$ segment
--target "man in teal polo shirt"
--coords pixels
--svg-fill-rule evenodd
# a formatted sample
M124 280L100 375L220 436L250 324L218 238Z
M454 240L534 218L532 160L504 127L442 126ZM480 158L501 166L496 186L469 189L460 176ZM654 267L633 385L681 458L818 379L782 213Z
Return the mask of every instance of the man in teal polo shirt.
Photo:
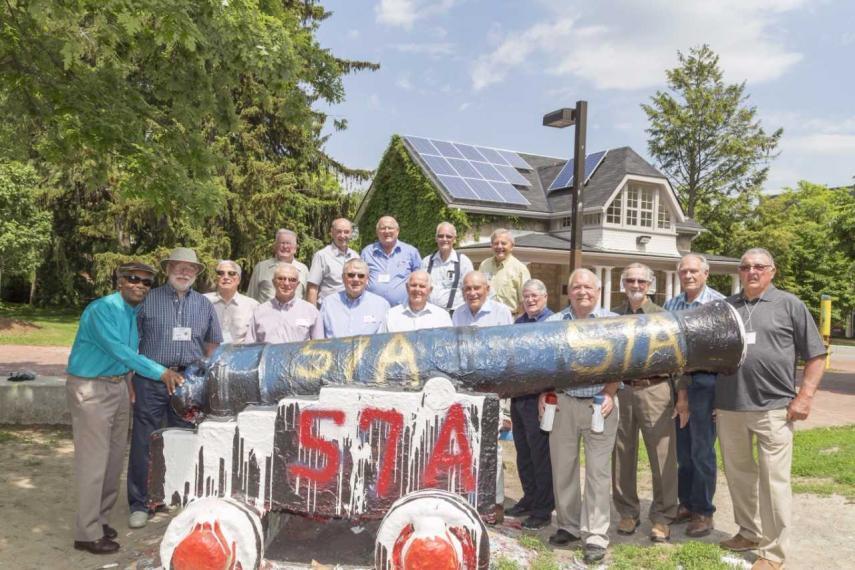
M139 305L153 285L155 269L142 263L132 262L120 266L117 271L117 291L90 304L83 313L67 366L66 396L72 419L73 437L75 452L74 463L78 494L78 509L76 521L74 548L96 554L108 554L119 550L119 544L114 541L118 533L108 523L109 514L117 498L119 481L128 434L130 399L127 376L130 371L161 380L171 389L182 382L182 376L137 353L139 338L136 318Z

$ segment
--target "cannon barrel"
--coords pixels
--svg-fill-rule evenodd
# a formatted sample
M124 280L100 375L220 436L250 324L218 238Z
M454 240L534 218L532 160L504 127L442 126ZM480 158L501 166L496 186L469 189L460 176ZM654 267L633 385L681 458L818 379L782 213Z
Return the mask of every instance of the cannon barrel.
M442 376L449 378L458 390L495 393L502 397L514 397L580 385L695 371L731 373L741 364L745 354L744 327L737 312L722 300L692 310L608 318L557 321L517 326L445 328L279 344L224 345L206 362L185 372L186 381L173 397L173 406L180 415L191 415L192 410L225 416L237 413L249 403L272 404L287 396L317 395L322 385L343 385L410 390L419 390L431 377Z

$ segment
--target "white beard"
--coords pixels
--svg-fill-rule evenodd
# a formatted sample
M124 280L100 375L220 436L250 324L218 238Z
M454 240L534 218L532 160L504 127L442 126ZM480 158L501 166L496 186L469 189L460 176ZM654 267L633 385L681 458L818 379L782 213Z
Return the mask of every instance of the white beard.
M639 291L627 291L626 294L629 301L636 303L643 302L646 296L643 292Z

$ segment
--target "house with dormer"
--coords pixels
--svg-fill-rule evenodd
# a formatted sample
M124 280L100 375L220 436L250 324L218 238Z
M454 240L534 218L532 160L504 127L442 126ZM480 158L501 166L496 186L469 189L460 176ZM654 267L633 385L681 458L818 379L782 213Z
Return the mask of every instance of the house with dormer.
M395 136L392 141L357 212L356 221L370 242L376 218L386 213L400 218L402 240L417 244L424 255L433 250L433 224L447 218L459 226L457 249L467 254L476 264L492 255L489 238L493 230L502 226L511 230L515 238L515 255L528 266L532 275L546 283L552 308L565 306L572 229L571 200L572 160L416 136ZM660 304L681 290L675 267L681 256L691 251L691 243L704 229L684 213L667 178L628 146L594 152L586 157L581 195L583 265L593 270L603 280L602 306L608 308L621 302L620 271L631 262L643 262L655 272L654 301ZM712 274L730 276L730 293L738 291L737 259L708 255ZM422 228L419 236L408 235L407 221Z

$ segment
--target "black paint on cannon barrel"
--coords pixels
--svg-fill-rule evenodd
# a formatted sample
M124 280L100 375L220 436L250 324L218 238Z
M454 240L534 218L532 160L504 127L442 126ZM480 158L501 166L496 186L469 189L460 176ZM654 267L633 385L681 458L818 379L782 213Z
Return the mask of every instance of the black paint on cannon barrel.
M538 323L524 327L515 326L447 328L270 345L227 345L219 350L206 365L188 372L186 381L173 398L173 405L181 415L193 409L220 415L233 415L250 403L272 404L287 396L316 395L323 385L351 385L418 390L433 376L449 377L458 391L491 392L505 398L588 384L702 370L723 373L735 371L744 357L744 332L741 319L733 308L722 300L695 309L670 313Z

